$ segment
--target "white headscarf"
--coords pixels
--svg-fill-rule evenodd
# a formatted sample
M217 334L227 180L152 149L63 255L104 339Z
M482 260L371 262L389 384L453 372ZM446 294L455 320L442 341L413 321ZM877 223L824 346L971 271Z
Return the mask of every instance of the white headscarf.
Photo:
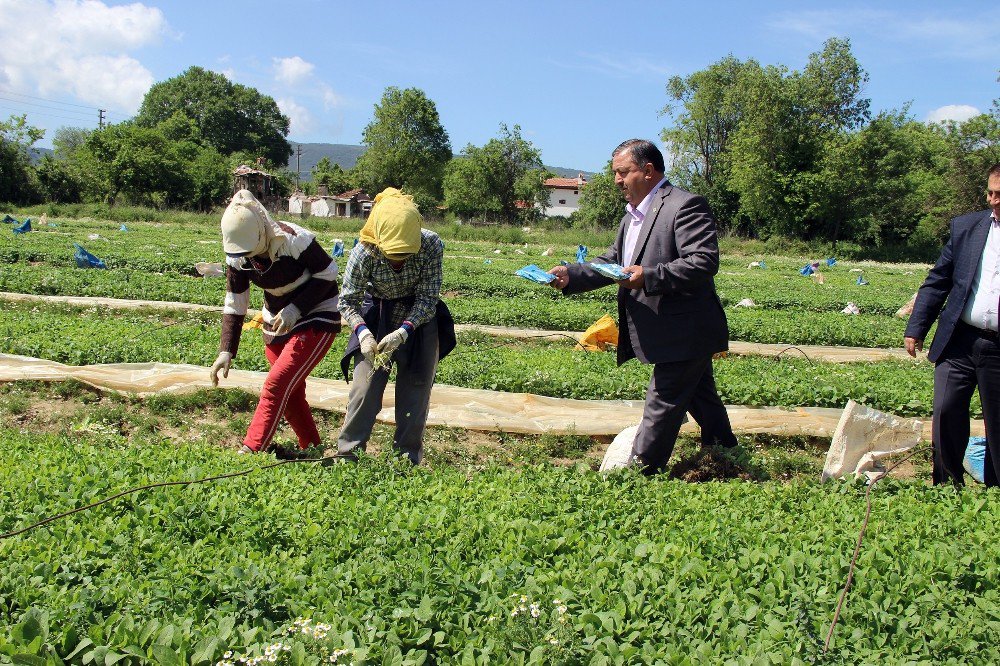
M224 251L231 255L255 256L266 255L273 261L287 240L286 236L278 232L277 226L264 207L253 195L250 191L244 189L236 192L222 217L221 224Z

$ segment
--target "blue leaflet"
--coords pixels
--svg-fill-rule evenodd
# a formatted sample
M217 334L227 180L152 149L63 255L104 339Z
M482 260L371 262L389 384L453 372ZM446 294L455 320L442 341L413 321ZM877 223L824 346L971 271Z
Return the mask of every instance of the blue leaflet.
M621 280L629 278L632 274L629 272L625 272L623 267L620 265L612 263L595 263L591 262L590 266L599 273L613 280Z
M524 267L515 271L515 275L519 276L540 284L547 284L556 278L554 275L546 272L536 265L532 264Z

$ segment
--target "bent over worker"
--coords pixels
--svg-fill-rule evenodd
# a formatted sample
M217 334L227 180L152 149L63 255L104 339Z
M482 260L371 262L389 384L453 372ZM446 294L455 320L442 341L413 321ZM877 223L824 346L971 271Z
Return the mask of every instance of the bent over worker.
M343 459L354 460L358 449L365 450L382 403L392 363L396 364L394 448L416 465L422 460L422 442L437 363L455 346L454 325L447 308L439 298L442 279L443 243L435 232L421 228L422 218L411 197L394 188L388 188L376 196L370 215L360 234L360 241L351 252L346 265L340 300L340 312L353 332L342 360L342 369L346 379L352 358L355 364L346 417L338 441L338 455Z
M245 189L235 194L223 215L221 225L226 262L227 291L224 304L220 352L210 371L212 384L217 386L219 372L226 378L239 346L241 329L248 309L250 284L255 284L264 290L263 325L265 352L270 368L261 390L260 398L240 452L253 453L269 450L280 420L283 416L296 434L300 450L322 443L306 399L305 386L306 378L327 353L342 324L338 307L337 264L320 245L313 233L293 223L272 220L265 208Z

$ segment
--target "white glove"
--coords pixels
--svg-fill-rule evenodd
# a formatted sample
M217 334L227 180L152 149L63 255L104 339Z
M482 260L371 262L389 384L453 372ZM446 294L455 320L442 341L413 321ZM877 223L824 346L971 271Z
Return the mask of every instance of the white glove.
M211 367L210 374L210 378L213 386L218 386L218 376L220 369L224 378L228 378L228 373L231 365L232 357L231 352L221 351L216 360Z
M408 339L408 331L401 327L388 334L379 342L377 351L380 353L392 353Z
M369 363L374 364L374 359L378 345L373 334L366 328L359 333L360 349L364 357Z
M274 334L280 336L289 333L300 318L300 313L297 307L293 304L289 304L273 317L271 321L272 330Z

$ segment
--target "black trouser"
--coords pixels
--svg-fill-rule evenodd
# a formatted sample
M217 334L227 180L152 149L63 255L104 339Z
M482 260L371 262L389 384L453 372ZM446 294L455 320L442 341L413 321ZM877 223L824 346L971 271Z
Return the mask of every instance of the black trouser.
M1000 342L995 332L983 331L959 321L949 342L936 364L934 374L934 396L932 436L934 451L932 479L935 484L951 482L961 486L964 482L963 461L970 434L970 403L974 392L978 385L986 428L987 442L984 470L984 480L987 487L997 486L1000 475Z
M633 444L633 454L649 473L660 471L666 464L673 450L685 413L690 412L701 427L703 444L732 446L736 444L727 412L718 394L714 379L711 354L696 359L677 362L655 364L646 397L642 419Z

